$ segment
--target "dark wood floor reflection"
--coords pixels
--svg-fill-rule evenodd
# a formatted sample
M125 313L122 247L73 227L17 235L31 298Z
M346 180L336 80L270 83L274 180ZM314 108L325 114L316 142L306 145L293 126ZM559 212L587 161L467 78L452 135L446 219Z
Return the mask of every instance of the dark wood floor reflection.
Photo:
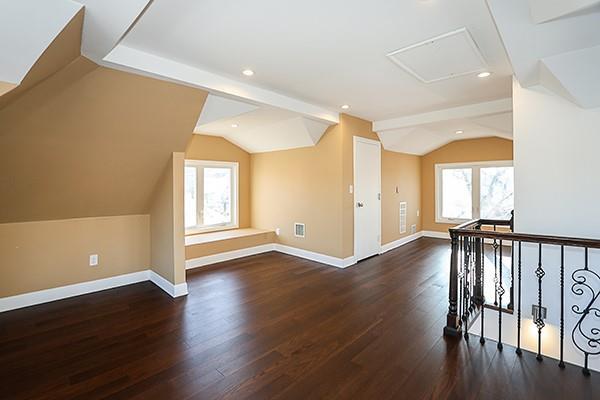
M298 399L420 399L427 398L476 399L600 399L600 379L597 373L586 379L577 367L557 368L553 359L538 363L530 353L519 359L508 345L501 354L490 340L483 347L474 339L470 344L441 337L447 303L448 241L424 238L344 270L276 253L269 253L196 270L188 275L189 297L173 300L149 282L0 314L0 399L211 399L215 398Z

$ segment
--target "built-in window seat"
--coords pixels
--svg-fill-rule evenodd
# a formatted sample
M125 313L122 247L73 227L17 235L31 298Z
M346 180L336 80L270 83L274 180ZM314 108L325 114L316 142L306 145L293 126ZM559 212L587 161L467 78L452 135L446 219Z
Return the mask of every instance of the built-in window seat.
M271 230L258 229L252 228L245 228L214 232L189 235L185 237L185 254L188 268L191 268L202 265L208 265L214 257L214 262L218 262L220 258L215 255L249 249L271 244L275 242L275 232Z

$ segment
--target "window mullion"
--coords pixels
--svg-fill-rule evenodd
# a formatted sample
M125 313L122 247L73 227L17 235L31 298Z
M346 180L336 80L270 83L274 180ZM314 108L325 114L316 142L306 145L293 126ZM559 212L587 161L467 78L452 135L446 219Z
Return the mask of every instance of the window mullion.
M473 219L479 219L481 214L480 205L480 167L478 166L472 168L472 180L473 184L472 191L472 207Z
M197 166L197 193L198 191L197 198L197 203L198 225L200 226L204 226L204 166Z

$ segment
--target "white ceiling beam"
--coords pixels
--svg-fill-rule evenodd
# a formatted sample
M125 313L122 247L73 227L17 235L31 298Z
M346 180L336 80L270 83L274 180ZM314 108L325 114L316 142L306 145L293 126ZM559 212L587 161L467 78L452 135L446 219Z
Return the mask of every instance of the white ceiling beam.
M98 63L104 57L113 49L147 6L151 0L74 0L85 6L85 11L82 35L81 53L88 58Z
M451 120L476 117L512 111L512 98L506 98L504 99L484 102L419 114L378 121L373 122L373 131L380 132L438 122Z
M309 103L268 90L260 88L210 72L119 44L103 59L102 65L127 71L204 89L212 93L218 93L236 97L248 101L272 106L298 113L313 119L335 123L339 123L339 114L323 107Z
M574 14L594 7L600 4L600 0L529 0L529 4L532 16L535 23L543 23L564 17L567 17Z

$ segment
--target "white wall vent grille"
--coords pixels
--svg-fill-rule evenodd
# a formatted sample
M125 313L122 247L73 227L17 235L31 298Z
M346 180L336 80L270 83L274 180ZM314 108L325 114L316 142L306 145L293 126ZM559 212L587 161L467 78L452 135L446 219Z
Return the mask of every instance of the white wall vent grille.
M399 205L399 227L400 233L406 233L407 231L407 202L400 202Z
M467 29L463 28L399 49L387 54L390 59L406 71L424 83L429 83L475 73L487 70L487 65L478 47Z
M294 223L294 236L297 237L304 238L305 236L305 224L303 223Z

